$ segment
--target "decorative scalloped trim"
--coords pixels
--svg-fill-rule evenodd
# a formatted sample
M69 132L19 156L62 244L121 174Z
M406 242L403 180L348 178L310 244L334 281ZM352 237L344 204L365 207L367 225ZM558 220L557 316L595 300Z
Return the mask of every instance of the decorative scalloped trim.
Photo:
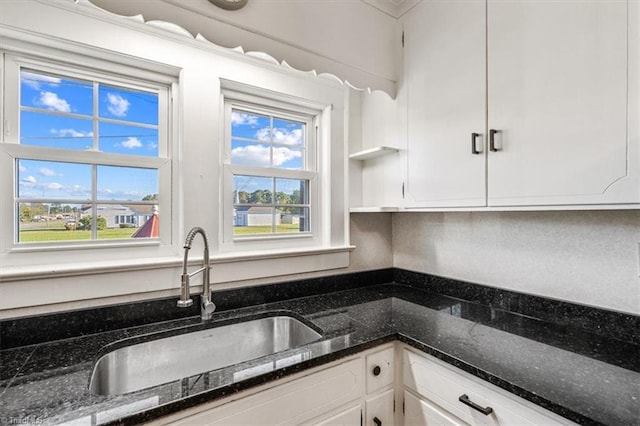
M347 80L344 80L332 73L319 73L315 70L310 70L306 71L298 69L288 64L285 60L279 61L268 53L259 51L245 51L242 46L231 48L219 45L207 39L206 37L199 33L194 36L190 31L179 25L171 22L159 20L151 20L147 21L142 14L135 15L131 16L121 15L111 12L96 5L87 0L71 0L76 4L88 5L101 12L122 19L122 18L141 23L163 30L199 41L209 43L217 48L222 49L252 58L258 59L283 68L310 76L333 81L357 91L364 91L368 93L381 92L385 94L391 99L393 99L391 95L384 90L367 88L361 88L354 85Z

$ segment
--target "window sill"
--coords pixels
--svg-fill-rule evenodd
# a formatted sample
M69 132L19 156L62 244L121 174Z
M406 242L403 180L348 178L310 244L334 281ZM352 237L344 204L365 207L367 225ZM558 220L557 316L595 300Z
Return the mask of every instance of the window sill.
M261 251L217 255L211 257L211 264L218 270L211 275L214 283L227 282L297 273L310 272L327 269L335 269L348 266L348 253L353 250L356 246L342 246L336 247L293 250ZM0 283L4 282L84 276L112 273L118 273L175 268L182 267L182 256L179 257L164 257L149 259L99 261L51 265L18 266L2 268L0 272ZM196 256L192 256L189 263L194 265L203 261ZM285 264L277 266L272 260L286 260ZM266 262L271 264L265 269L258 267L259 265L266 266ZM299 261L291 262L291 258L299 258Z

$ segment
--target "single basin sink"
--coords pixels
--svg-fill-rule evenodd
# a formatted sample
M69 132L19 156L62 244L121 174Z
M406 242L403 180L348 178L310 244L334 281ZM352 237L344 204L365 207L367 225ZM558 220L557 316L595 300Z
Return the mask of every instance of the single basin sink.
M295 318L283 314L215 327L157 339L119 348L110 352L99 358L94 367L89 386L91 393L103 395L117 395L147 388L254 359L307 344L322 337L317 331Z

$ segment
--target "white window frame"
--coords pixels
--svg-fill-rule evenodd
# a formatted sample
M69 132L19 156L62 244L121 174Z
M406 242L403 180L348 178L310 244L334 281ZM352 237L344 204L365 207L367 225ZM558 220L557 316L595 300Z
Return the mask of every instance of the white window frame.
M322 135L323 121L327 121L325 108L315 102L240 84L224 81L221 93L222 123L222 181L220 207L221 205L220 249L222 253L237 252L313 248L327 244L326 233L320 232L328 223L328 218L324 215L323 204L329 203L329 195L323 192L323 163L329 160L323 158L321 146L323 139ZM278 177L305 180L309 180L309 205L310 227L309 232L239 236L233 236L233 175L252 175L264 177ZM244 166L231 164L231 111L236 109L305 123L305 162L303 170L290 170L277 168Z
M22 265L75 263L99 258L106 261L121 259L144 258L174 255L178 249L176 244L178 215L176 191L178 187L179 165L179 147L175 122L178 115L173 100L178 94L178 70L98 49L84 48L77 53L15 40L3 41L1 68L4 88L2 103L4 120L0 145L0 197L0 227L11 232L3 232L0 241L0 260L5 266L18 267ZM17 158L50 161L154 169L158 171L160 198L157 205L163 221L158 239L68 241L53 243L48 242L21 244L17 243L17 210L14 206L17 198L16 163ZM20 97L20 72L22 68L44 73L120 87L149 91L158 94L159 115L158 120L158 157L126 156L89 150L79 151L23 145L19 143ZM55 200L69 204L79 204L78 200ZM117 204L137 204L137 202L118 201ZM33 252L39 252L38 261L34 262Z

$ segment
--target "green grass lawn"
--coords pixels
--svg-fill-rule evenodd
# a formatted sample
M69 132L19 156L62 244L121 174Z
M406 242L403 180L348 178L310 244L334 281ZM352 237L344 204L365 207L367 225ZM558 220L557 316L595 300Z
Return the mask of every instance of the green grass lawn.
M238 226L234 227L234 235L244 235L267 234L271 234L272 230L271 226ZM299 232L299 224L281 224L276 226L277 233L294 233Z
M34 229L21 230L19 234L19 242L40 242L61 241L84 240L89 240L91 235L89 230L67 230L64 228ZM102 240L107 239L124 239L129 238L138 228L110 228L98 231L98 239Z

